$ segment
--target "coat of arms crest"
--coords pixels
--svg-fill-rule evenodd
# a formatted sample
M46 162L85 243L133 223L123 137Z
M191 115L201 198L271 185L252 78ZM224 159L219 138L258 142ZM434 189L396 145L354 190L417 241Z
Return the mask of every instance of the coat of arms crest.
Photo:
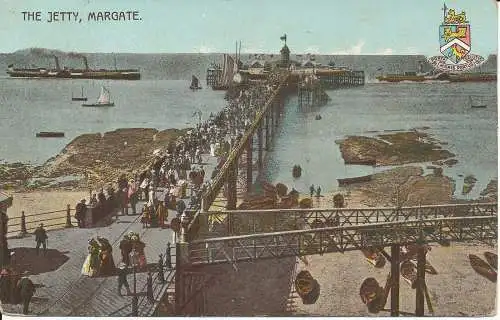
M439 27L439 35L440 51L443 56L432 57L428 59L429 63L439 70L455 72L470 69L484 62L484 58L478 55L471 53L471 31L470 24L467 18L465 11L458 12L458 10L447 8L446 4L443 5L443 21Z
M445 4L443 9L444 13L444 19L443 24L441 24L439 28L440 46L440 52L451 61L456 64L460 62L471 50L471 41L470 26L467 20L465 10L458 14L454 9L447 9Z

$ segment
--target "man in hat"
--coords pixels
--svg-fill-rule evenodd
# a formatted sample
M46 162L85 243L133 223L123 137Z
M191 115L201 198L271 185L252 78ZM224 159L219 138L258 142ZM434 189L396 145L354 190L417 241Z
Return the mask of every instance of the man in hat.
M36 251L38 256L40 246L42 245L43 246L44 254L45 255L47 246L46 241L48 238L46 231L43 227L43 223L41 223L37 229L34 232L36 244Z
M152 282L153 284L152 278L152 274L150 270L148 270L147 275L147 287L146 294L147 300L151 303L152 303L156 300L154 298L153 287Z
M3 268L0 273L0 301L3 303L7 303L9 302L10 294L9 285L10 287L10 279L8 270L5 268Z
M121 290L124 285L127 291L127 295L130 295L131 293L129 285L127 279L127 269L125 263L121 262L118 266L118 292L120 296L122 295Z
M23 303L23 314L28 314L30 301L34 294L36 290L34 285L32 281L28 278L28 271L24 272L23 277L18 281L17 286L21 299Z
M84 225L86 210L87 210L86 201L87 200L83 199L76 205L75 212L75 218L77 219L79 228L82 228L86 225Z

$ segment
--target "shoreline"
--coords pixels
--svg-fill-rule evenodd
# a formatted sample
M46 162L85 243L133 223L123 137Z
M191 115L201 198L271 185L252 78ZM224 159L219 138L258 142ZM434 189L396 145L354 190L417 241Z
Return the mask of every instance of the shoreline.
M192 128L160 130L148 128L133 128L131 129L120 129L100 134L84 134L71 141L59 154L48 159L44 165L30 167L20 162L0 165L0 169L7 167L13 169L12 179L20 183L15 188L1 188L18 196L22 201L11 209L12 217L19 217L22 211L37 213L65 209L67 204L74 206L80 199L88 197L89 193L99 187L114 183L121 173L132 175L147 169L155 158L153 152L156 147L163 148L175 142ZM451 178L441 174L442 167L433 166L434 174L425 175L421 163L402 163L397 165L388 165L386 170L371 175L372 180L342 187L335 191L325 190L322 198L313 197L313 207L333 207L332 196L337 193L343 194L349 207L357 207L394 206L397 192L401 193L399 203L403 205L435 204L478 201L497 201L497 179L491 179L486 188L480 191L480 196L475 199L461 200L453 196L457 183ZM132 162L124 160L112 165L112 160L122 154L126 155L125 160L142 152L141 159ZM66 204L45 206L42 195ZM413 137L419 137L409 130L410 143L414 143ZM85 172L92 172L88 180L85 179ZM75 160L76 156L84 154L84 158ZM100 160L99 154L104 155L104 159ZM394 133L401 138L401 132ZM100 150L91 152L93 147ZM0 171L0 181L2 177L2 171ZM308 195L304 191L303 198ZM3 187L11 181L0 186ZM72 162L77 165L72 167ZM90 169L84 166L90 165ZM93 171L97 166L98 170Z

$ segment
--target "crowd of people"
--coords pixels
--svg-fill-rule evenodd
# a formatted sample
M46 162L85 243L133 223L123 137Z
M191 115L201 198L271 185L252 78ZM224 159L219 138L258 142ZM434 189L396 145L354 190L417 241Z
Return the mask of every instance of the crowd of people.
M88 206L83 199L77 206L75 216L80 227L86 227L85 213L89 207L92 208L92 224L107 216L114 210L119 209L123 215L129 214L129 206L133 215L137 214L137 205L139 201L144 201L141 221L144 227L164 227L169 226L168 222L169 210L175 210L178 218L186 209L192 212L200 209L202 194L210 187L212 179L216 177L232 147L237 144L254 119L281 81L281 77L279 73L270 74L269 80L247 86L231 90L226 93L227 105L219 113L210 115L206 121L200 121L195 127L161 150L155 150L155 159L149 169L130 177L122 174L116 183L117 187L116 191L111 185L97 194L93 194ZM217 166L210 177L205 177L202 154L208 154L219 159Z
M226 159L232 147L236 145L278 85L281 80L280 74L276 73L271 75L267 81L228 91L226 95L227 105L220 113L210 115L206 121L201 121L186 134L156 153L156 157L149 169L130 177L122 174L118 179L115 187L111 184L91 195L90 200L83 199L76 205L75 216L79 227L84 228L90 227L119 210L123 216L130 214L137 215L139 201L144 201L141 220L145 227L169 227L178 231L180 224L180 215L187 210L194 212L200 208L202 195L210 186ZM89 277L119 275L119 292L124 284L129 292L126 278L126 267L133 265L141 269L146 269L145 243L139 239L139 234L131 232L120 241L121 261L116 267L112 254L112 246L107 239L99 237L89 240L88 253L81 270L81 274ZM13 268L3 268L0 274L0 300L4 303L24 303L23 312L28 313L29 302L35 291L35 287L26 274L21 275ZM208 154L219 159L217 167L207 180L202 154ZM36 233L37 253L41 245L46 252L47 234L41 224ZM161 255L159 265L171 266L169 251L164 262ZM174 210L176 215L168 224L169 210ZM132 252L136 253L137 261L130 261Z

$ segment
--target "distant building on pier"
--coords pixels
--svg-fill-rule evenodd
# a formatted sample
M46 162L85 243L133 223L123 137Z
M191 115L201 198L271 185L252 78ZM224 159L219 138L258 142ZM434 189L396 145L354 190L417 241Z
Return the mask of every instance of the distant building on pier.
M290 64L290 50L286 44L286 41L285 44L281 50L280 49L281 59L280 63L281 67L288 68Z

